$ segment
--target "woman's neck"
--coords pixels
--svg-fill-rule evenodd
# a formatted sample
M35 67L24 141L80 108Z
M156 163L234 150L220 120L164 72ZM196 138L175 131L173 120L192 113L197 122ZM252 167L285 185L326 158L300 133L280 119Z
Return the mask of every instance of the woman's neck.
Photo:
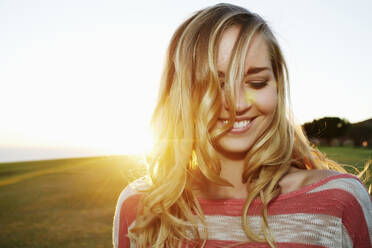
M242 183L242 176L244 169L244 160L234 160L223 157L220 159L221 167L220 177L229 182L233 186L221 186L209 181L210 180L205 179L199 182L195 191L197 197L211 200L216 199L229 199L233 198L238 199L244 199L248 196L249 188L246 183ZM291 167L289 171L279 180L278 184L281 189L281 193L286 193L300 188L307 184L319 181L319 170L307 170Z
M247 188L246 184L242 182L242 175L244 167L244 160L232 160L224 158L221 158L220 163L221 161L221 170L220 177L224 179L229 182L233 186L221 186L206 180L197 192L197 196L202 198L213 199L246 198L248 194Z

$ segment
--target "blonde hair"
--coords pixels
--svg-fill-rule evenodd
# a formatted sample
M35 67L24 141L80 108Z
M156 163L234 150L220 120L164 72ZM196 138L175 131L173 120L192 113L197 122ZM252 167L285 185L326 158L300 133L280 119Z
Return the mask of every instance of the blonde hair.
M248 239L259 242L268 242L271 247L275 247L274 240L270 232L267 219L267 207L270 201L280 194L279 181L289 170L292 165L302 169L330 169L345 172L342 166L328 159L310 145L300 126L295 125L289 107L288 71L281 50L275 37L265 21L259 16L243 8L230 4L218 4L196 12L175 31L168 48L165 67L163 72L159 97L152 119L155 141L154 150L149 165L149 176L151 184L148 190L144 191L135 224L129 234L138 247L180 247L183 241L193 242L197 246L205 244L207 233L205 219L193 189L195 180L208 180L219 185L232 185L220 177L221 166L217 156L215 145L219 138L225 134L232 125L235 118L234 92L229 90L234 81L239 81L242 76L242 67L250 40L254 34L261 33L267 43L272 67L277 84L278 102L274 117L270 127L263 133L253 145L246 156L242 181L253 185L249 190L242 216L243 227ZM216 67L218 45L224 31L233 25L240 28L239 36L233 49L227 75L231 86L227 86L227 101L231 119L227 127L216 129L215 125L222 107L221 90ZM264 239L252 232L247 222L247 212L252 200L259 196L263 202L262 215L262 228ZM201 233L197 227L200 221L205 227Z

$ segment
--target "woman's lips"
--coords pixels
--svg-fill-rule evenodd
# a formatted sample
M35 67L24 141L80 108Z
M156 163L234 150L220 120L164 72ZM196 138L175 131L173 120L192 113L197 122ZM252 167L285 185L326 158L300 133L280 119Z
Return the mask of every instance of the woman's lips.
M229 133L234 134L240 134L245 132L251 127L253 122L256 117L251 118L241 119L235 122L234 124L235 128L234 126L230 131L229 129ZM227 122L227 120L222 120L223 124L226 124Z

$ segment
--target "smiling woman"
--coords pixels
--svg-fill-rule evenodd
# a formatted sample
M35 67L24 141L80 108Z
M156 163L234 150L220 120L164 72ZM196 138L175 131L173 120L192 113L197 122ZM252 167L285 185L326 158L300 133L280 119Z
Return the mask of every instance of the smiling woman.
M224 153L228 152L237 154L243 158L254 142L271 123L277 106L277 91L276 82L270 61L267 46L262 35L258 34L253 37L247 48L249 50L244 62L244 79L232 79L229 83L231 88L234 89L235 100L236 104L231 105L235 110L236 115L234 123L231 119L230 123L233 123L233 127L227 134L220 138L218 143L220 152ZM225 82L230 80L224 76L228 69L232 51L238 37L240 30L238 27L234 26L225 31L220 42L218 52L217 67L221 82L224 86ZM229 124L229 108L224 90L222 91L223 107L216 127L221 127ZM241 83L235 83L236 80Z
M196 12L178 28L172 38L168 49L159 98L152 119L155 137L155 145L149 165L148 177L137 180L124 189L119 198L114 218L113 233L114 248L141 247L289 247L297 248L316 247L372 247L370 238L372 234L372 203L367 191L357 177L346 173L342 166L328 159L319 151L312 147L299 126L294 123L288 105L288 84L287 67L278 43L267 23L259 16L241 7L230 4L218 4Z

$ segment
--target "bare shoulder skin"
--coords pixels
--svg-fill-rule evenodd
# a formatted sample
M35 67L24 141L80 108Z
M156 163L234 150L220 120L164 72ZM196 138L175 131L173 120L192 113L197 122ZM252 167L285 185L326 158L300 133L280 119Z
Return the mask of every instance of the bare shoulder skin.
M336 171L330 170L324 170L316 169L310 170L300 169L292 167L286 175L280 180L278 184L281 189L281 194L288 193L302 188L306 186L311 184L316 183L330 176L339 174L341 173ZM246 186L242 187L237 187L219 186L213 185L213 187L208 187L208 185L200 186L201 182L197 183L195 182L194 186L197 186L193 190L197 197L209 199L219 199L240 198L242 199L246 197L248 193Z
M339 174L341 173L336 171L330 170L320 170L316 169L312 170L307 170L299 169L292 167L287 175L286 175L279 181L279 185L281 189L281 194L283 194L291 192L302 188L306 186L320 181L328 177L334 175Z

